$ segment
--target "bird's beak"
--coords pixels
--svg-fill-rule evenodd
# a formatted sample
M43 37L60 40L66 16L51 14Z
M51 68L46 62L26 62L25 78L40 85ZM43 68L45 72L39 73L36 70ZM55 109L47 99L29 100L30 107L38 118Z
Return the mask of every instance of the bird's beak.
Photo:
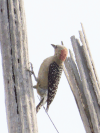
M51 44L55 50L56 46L57 45Z

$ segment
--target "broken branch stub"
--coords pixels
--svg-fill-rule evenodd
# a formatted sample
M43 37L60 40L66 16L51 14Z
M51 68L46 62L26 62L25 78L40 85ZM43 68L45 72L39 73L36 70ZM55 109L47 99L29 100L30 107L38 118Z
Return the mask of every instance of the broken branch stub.
M64 71L66 74L71 87L73 93L81 115L85 128L87 133L99 133L100 131L100 110L99 104L100 102L100 92L98 83L96 74L94 70L94 67L92 67L91 59L90 58L87 47L86 46L84 38L81 31L80 33L79 31L81 40L82 44L82 47L80 44L79 40L74 37L76 36L72 36L71 39L73 49L75 58L75 60L74 61L73 55L70 49L70 52L69 50L70 55L71 56L67 58L65 62L65 67Z

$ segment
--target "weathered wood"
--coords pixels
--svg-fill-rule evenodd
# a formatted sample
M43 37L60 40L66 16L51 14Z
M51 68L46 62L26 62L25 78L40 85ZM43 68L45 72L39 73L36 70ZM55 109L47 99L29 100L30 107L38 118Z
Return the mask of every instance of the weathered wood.
M83 52L85 57L86 63L87 66L89 70L89 74L92 82L93 83L93 87L96 94L98 100L98 104L100 104L100 91L99 87L97 83L96 77L94 71L90 58L86 45L83 35L81 31L79 31L80 39L83 45Z
M91 64L93 68L95 76L99 89L100 89L100 82L96 71L94 62L92 58L92 55L90 50L88 41L86 35L82 22L81 24L82 30L84 37L84 38L88 52L90 58Z
M85 70L84 67L86 68L84 63L82 63L83 61L83 59L81 55L82 55L82 50L80 48L78 41L74 39L76 38L73 37L71 38L72 44L76 58L77 63L80 74L80 75L82 82L84 94L86 99L89 111L89 118L88 116L89 122L91 129L92 133L94 131L95 133L99 133L100 132L99 129L99 124L97 120L98 119L96 113L93 103L91 92L89 91L89 87L90 85L88 80L87 82L88 76L89 71L88 70L85 74ZM92 90L92 85L91 88Z
M21 0L17 1L7 0L0 0L0 37L1 45L2 61L3 69L4 83L5 93L6 107L7 117L8 127L9 133L38 133L37 129L37 125L36 114L34 97L31 79L31 77L28 71L25 70L29 67L28 49L27 40L26 26L24 9L23 8L23 1Z
M87 133L100 133L100 95L99 85L99 81L97 77L93 63L93 61L89 51L89 46L87 46L86 41L86 35L84 35L85 37L85 41L82 33L81 31L79 32L82 45L82 47L80 44L78 39L76 39L73 35L71 38L72 45L74 53L75 59L74 58L72 53L69 49L70 57L67 58L65 62L65 66L64 71L67 76L68 81L75 98L81 116L83 121L83 123Z
M74 75L73 66L72 67L70 60L71 60L70 56L67 60L66 58L65 65L66 69L64 69L65 75L67 74L68 76L67 77L67 81L69 79L70 86L76 101L80 114L84 124L85 128L87 132L87 133L91 133L91 131L88 120L87 115L85 112L85 108L87 107L86 104L86 100L85 102L83 91L82 93L82 86L80 86L81 88L79 88L78 83L77 79L76 81L76 76ZM77 73L77 70L75 70L76 72L74 73Z

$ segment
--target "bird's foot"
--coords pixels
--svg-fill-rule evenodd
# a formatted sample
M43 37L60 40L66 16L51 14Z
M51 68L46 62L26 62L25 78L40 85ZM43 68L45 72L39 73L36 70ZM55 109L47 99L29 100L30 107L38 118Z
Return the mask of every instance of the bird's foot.
M26 70L29 71L31 75L33 74L36 81L38 81L33 70L33 65L30 61L29 65L30 63L30 68Z

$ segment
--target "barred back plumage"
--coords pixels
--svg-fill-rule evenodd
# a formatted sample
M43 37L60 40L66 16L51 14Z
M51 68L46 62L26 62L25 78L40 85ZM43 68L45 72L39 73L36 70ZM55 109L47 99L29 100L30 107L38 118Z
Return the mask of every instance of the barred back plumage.
M59 66L58 66L56 62L54 62L50 65L49 69L48 78L48 93L47 106L47 111L48 109L56 94L58 86L62 72L63 67L61 66L63 65Z

